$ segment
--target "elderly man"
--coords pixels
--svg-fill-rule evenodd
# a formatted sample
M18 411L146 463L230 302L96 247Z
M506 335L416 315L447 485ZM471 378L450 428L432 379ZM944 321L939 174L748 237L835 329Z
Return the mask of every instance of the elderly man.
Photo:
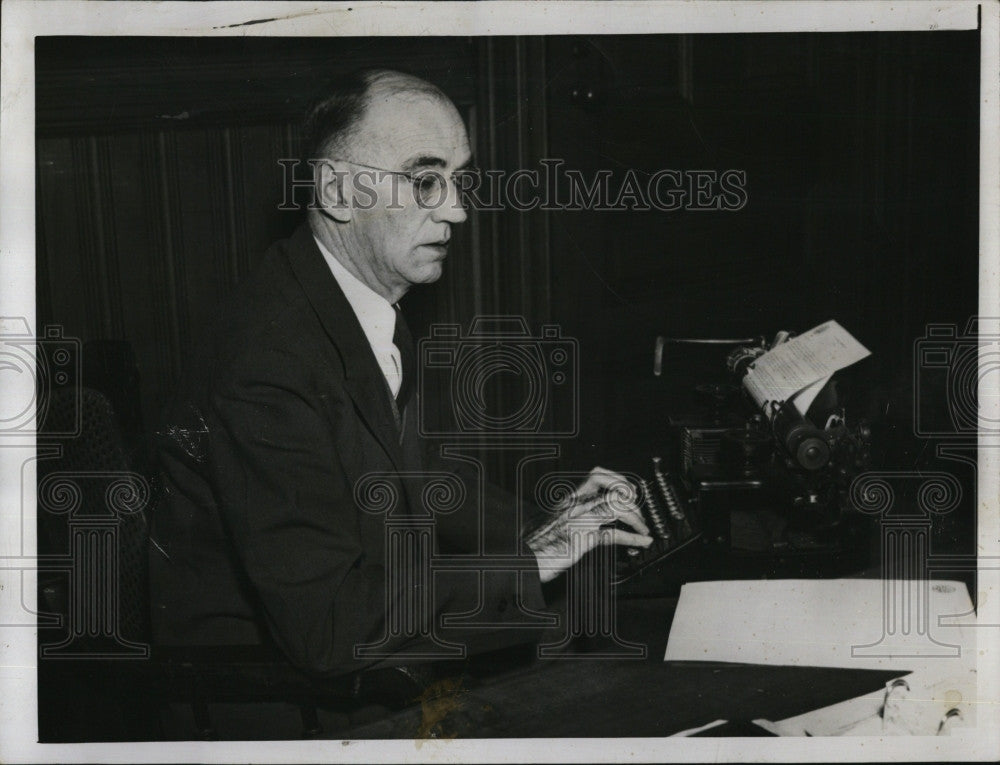
M359 670L396 651L412 651L413 631L390 630L392 608L425 582L427 549L404 560L386 553L386 516L362 506L357 489L370 475L384 476L395 489L394 524L409 514L417 520L421 493L410 485L431 470L450 470L422 456L413 400L415 378L412 344L397 304L413 285L434 282L442 275L453 227L467 219L456 181L472 157L460 113L438 88L411 76L379 69L349 76L313 111L307 124L314 159L316 203L292 238L275 244L226 306L169 412L160 450L165 494L154 516L150 550L154 639L164 645L274 644L296 666L318 678ZM609 501L607 490L625 479L596 468L574 497L523 539L533 554L518 577L487 570L434 578L429 618L479 611L491 629L444 630L445 640L483 650L514 640L520 613L545 611L540 582L554 578L599 542L648 546L648 530L631 501ZM432 548L454 552L481 552L480 540L510 540L516 516L514 499L489 489L484 508L475 504L437 518Z

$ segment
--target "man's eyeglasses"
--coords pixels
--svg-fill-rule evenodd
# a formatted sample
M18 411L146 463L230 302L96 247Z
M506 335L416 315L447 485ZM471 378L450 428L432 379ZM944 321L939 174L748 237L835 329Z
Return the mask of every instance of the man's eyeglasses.
M434 168L423 168L413 171L392 170L369 165L351 160L332 158L332 162L345 162L367 170L376 171L383 174L403 177L412 184L415 198L419 205L426 207L440 206L447 198L447 180L450 179L457 189L460 201L464 201L465 194L479 187L480 179L480 172L478 168L465 168L454 171L447 176Z

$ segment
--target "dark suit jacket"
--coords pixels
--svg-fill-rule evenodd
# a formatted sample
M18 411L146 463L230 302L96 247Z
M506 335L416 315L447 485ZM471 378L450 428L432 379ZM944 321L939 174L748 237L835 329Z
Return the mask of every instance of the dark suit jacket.
M150 567L154 641L166 645L256 644L272 640L296 666L320 676L356 670L375 659L355 660L353 647L387 637L386 606L405 596L416 575L398 571L386 578L386 514L359 507L354 488L367 473L413 473L443 465L427 465L416 440L416 404L405 407L402 444L385 380L358 321L315 244L307 224L269 249L258 269L230 300L185 379L158 438L165 491L152 520ZM441 614L481 610L482 621L502 624L518 615L515 601L529 610L545 610L536 569L519 575L473 572L435 576L433 602L437 633ZM481 522L486 523L485 538L510 551L516 510L512 498L489 491L482 516L476 485L469 485L467 505L437 519L435 545L468 552L476 552ZM420 480L391 479L398 498L391 517L423 514ZM390 637L387 647L395 649L408 643L405 636ZM524 632L512 631L502 642L524 640ZM473 630L468 635L497 634L498 629ZM444 629L446 639L462 638Z

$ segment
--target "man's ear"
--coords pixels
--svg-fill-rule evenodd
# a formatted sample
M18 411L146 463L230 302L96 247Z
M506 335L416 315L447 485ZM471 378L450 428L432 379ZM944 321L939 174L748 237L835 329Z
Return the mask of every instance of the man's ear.
M352 216L351 185L348 181L348 173L346 169L335 166L331 160L323 159L314 162L315 196L315 205L320 212L340 222L348 222Z

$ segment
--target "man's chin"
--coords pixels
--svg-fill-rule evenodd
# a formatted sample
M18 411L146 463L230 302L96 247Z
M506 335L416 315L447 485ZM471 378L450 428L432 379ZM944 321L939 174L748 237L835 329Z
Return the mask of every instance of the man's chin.
M443 260L429 263L423 266L413 274L410 280L412 284L426 284L435 282L440 279L443 273L444 264Z

